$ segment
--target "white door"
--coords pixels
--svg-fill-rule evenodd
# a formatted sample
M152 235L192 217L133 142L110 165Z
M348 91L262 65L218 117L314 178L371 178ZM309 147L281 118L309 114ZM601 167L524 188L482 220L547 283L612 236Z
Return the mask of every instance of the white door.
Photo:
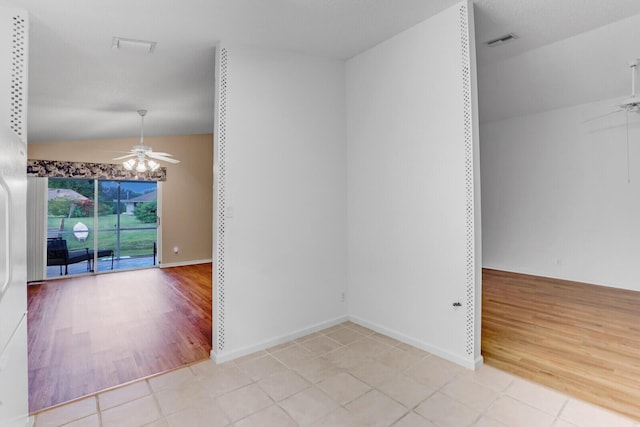
M0 61L5 65L0 68L0 427L23 427L31 423L28 414L28 388L26 304L26 117L27 34L28 24L25 12L13 9L0 8Z

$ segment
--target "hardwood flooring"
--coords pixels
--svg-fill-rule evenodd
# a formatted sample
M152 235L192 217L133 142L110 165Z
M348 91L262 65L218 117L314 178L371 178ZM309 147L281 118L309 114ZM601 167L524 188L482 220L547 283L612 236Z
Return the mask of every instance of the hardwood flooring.
M211 264L161 269L157 268L56 280L28 287L28 342L30 409L32 413L54 405L154 374L170 370L209 357L212 337L212 305Z
M635 292L554 279L484 269L483 278L482 352L487 364L532 380L585 400L640 420L640 292Z

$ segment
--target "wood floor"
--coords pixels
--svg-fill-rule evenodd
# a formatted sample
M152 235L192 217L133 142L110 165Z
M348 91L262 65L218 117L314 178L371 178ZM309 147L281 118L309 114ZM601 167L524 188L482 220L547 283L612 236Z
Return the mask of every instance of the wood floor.
M211 263L192 266L134 271L56 280L28 287L28 355L29 363L30 413L48 407L140 378L173 369L209 357L211 348L212 306Z
M635 418L640 420L640 293L572 282L484 269L483 277L482 352L486 363L577 397Z

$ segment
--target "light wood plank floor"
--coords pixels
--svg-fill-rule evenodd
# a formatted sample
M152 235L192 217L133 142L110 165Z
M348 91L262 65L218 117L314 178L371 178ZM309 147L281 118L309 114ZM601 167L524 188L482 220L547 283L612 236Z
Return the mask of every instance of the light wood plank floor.
M640 292L635 292L554 279L484 269L483 278L482 352L487 364L548 386L574 396L640 420Z
M157 268L56 280L28 287L28 342L30 409L32 413L48 407L102 390L208 358L211 350L212 306L211 263L191 266L161 269Z

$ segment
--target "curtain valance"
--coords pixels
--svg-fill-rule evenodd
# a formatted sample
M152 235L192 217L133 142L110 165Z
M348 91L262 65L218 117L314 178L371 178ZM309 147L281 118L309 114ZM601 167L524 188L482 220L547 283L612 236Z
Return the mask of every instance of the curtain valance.
M27 175L32 176L54 178L83 178L90 179L123 180L162 181L166 181L166 168L162 167L154 172L148 171L141 173L134 170L132 171L127 170L120 164L113 164L82 162L56 161L48 160L37 160L29 159L27 162Z

